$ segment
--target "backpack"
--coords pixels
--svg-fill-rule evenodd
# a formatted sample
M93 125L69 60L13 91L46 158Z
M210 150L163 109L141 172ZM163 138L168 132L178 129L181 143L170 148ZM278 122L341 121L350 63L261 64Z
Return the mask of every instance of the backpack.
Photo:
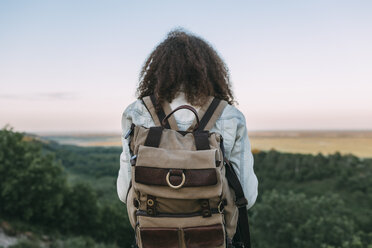
M223 138L219 133L209 132L221 114L228 102L211 97L208 102L199 112L204 115L199 119L198 112L191 106L183 105L171 111L170 104L166 102L158 107L155 96L147 96L142 99L156 126L148 128L141 126L132 125L125 138L129 138L132 178L127 196L127 209L130 222L135 231L136 245L140 248L157 248L161 247L174 248L250 247L248 220L246 207L247 203L240 183L231 165L224 155ZM195 116L194 122L187 131L179 131L173 114L180 109L186 109L193 112Z

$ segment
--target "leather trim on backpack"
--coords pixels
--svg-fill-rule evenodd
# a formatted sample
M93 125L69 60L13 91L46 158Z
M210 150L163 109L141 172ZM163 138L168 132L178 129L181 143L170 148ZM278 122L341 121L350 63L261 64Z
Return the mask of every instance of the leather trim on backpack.
M218 225L205 226L185 228L183 229L184 233L184 237L186 245L187 248L213 247L217 247L223 245L224 241L224 230L221 224L216 224Z
M135 166L135 182L144 184L148 185L169 186L166 180L168 173L171 173L169 179L172 185L180 185L183 177L175 173L170 172L172 169L155 168L151 167L139 166ZM184 174L185 178L185 181L182 187L189 187L208 186L217 184L217 176L216 169L210 168L212 169L191 169L177 170Z
M152 227L154 228L140 228L140 234L143 248L157 248L161 247L174 248L178 248L179 246L178 228L156 228Z
M144 145L146 146L155 147L159 147L160 142L161 140L162 132L163 128L161 127L150 127L149 132L146 138Z

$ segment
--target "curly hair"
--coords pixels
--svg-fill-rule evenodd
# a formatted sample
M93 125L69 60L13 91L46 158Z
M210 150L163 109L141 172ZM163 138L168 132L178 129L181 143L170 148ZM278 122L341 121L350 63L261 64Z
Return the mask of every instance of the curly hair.
M234 99L232 91L228 68L224 62L211 45L201 38L187 32L182 29L175 29L167 34L167 38L163 41L154 49L145 62L140 73L139 81L139 85L137 89L137 95L140 100L143 96L154 95L159 105L165 101L171 102L177 95L181 91L185 93L185 97L188 102L195 106L201 106L207 102L209 96L213 96L220 99L225 100L230 104L234 104Z

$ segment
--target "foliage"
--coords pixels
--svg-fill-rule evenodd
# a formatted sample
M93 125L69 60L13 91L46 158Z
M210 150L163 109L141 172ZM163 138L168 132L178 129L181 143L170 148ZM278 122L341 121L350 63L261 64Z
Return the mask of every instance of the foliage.
M119 163L120 148L89 147L89 148L25 140L24 134L14 132L10 129L2 129L0 135L0 218L29 223L39 228L41 233L48 233L70 237L52 242L50 247L103 247L110 246L129 247L134 235L128 221L125 206L118 200L115 187ZM253 247L260 248L302 247L339 248L372 248L372 179L372 160L358 158L352 155L342 155L338 153L329 156L280 153L273 150L268 152L258 152L254 154L256 172L259 182L259 194L255 206L250 210Z
M261 202L255 208L252 220L253 225L256 229L254 238L260 241L258 247L271 247L275 243L277 248L298 247L309 248L327 246L341 247L344 241L351 242L355 227L351 218L347 216L344 210L345 208L343 201L336 195L332 194L310 198L303 194L296 194L292 192L285 194L281 194L274 190L269 192L265 193Z
M114 248L118 246L112 245L108 245L103 243L99 243L95 242L92 238L88 237L80 236L74 236L76 237L71 237L61 240L63 239L54 240L52 241L48 244L39 240L31 240L23 239L19 240L16 244L8 247L11 248L33 248L46 247L46 245L51 248L64 248L68 247L77 248Z
M26 240L23 240L19 241L19 242L15 244L10 246L10 248L39 248L40 246L40 242L38 241Z
M5 203L0 205L0 212L13 217L20 217L25 220L30 221L36 221L42 224L46 224L55 217L62 204L63 190L65 183L65 175L61 172L63 171L61 165L55 162L53 156L49 154L43 157L41 153L41 145L23 141L23 135L18 133L14 133L10 130L3 129L0 134L0 202Z
M120 155L120 148L116 147L83 147L68 145L60 145L56 143L52 143L50 144L44 144L44 150L47 151L52 152L56 155L56 159L62 163L65 168L74 173L83 174L91 176L96 178L106 176L117 176L119 153Z
M78 236L79 237L75 237L69 238L65 240L58 240L54 242L50 245L50 248L63 248L67 247L80 248L113 248L117 246L112 245L108 245L101 243L96 243L92 238L88 237Z
M260 152L255 155L255 170L259 180L259 197L256 204L251 211L252 217L253 238L258 248L274 247L368 247L372 242L372 213L369 208L372 204L372 162L369 158L363 160L351 155L342 156L338 153L329 156L292 154L280 153L273 150L268 152Z
M43 149L41 142L31 141L25 141L24 135L5 128L0 131L0 215L12 219L24 221L39 226L46 232L55 231L71 235L80 235L93 237L97 241L103 241L116 244L122 247L129 246L133 238L133 233L129 227L125 208L118 204L105 205L99 202L96 194L88 184L80 183L71 186L67 184L66 175L60 163L49 150ZM91 247L89 239L79 242L79 247L83 247L84 241L87 247ZM19 245L34 245L25 241Z

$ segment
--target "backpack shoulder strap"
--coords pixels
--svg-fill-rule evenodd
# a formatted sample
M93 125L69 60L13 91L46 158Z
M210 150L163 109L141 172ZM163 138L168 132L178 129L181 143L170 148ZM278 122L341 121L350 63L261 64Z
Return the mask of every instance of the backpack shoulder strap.
M217 120L220 116L227 105L228 104L226 101L215 98L213 98L213 99L209 105L202 118L200 121L199 125L198 130L208 130L212 129Z
M165 116L171 112L170 108L169 103L165 102L162 107L158 110L156 108L156 99L154 95L150 95L152 96L146 96L142 98L142 101L145 106L149 112L155 124L155 126L161 126L161 122L165 117ZM172 115L166 122L166 126L165 127L169 129L171 128L175 130L179 129L178 128L176 121Z
M168 118L167 122L168 120L171 129L175 130L179 130L178 127L176 120L174 116L175 115L171 115L172 116L168 117ZM165 116L169 115L172 111L171 107L170 106L169 102L164 102L162 105L165 115Z
M244 195L243 189L238 177L229 161L224 156L225 171L225 175L229 185L233 190L235 194L235 203L238 208L239 213L238 216L238 223L235 236L234 235L233 242L239 247L251 248L250 232L249 227L248 216L246 206L248 202Z

